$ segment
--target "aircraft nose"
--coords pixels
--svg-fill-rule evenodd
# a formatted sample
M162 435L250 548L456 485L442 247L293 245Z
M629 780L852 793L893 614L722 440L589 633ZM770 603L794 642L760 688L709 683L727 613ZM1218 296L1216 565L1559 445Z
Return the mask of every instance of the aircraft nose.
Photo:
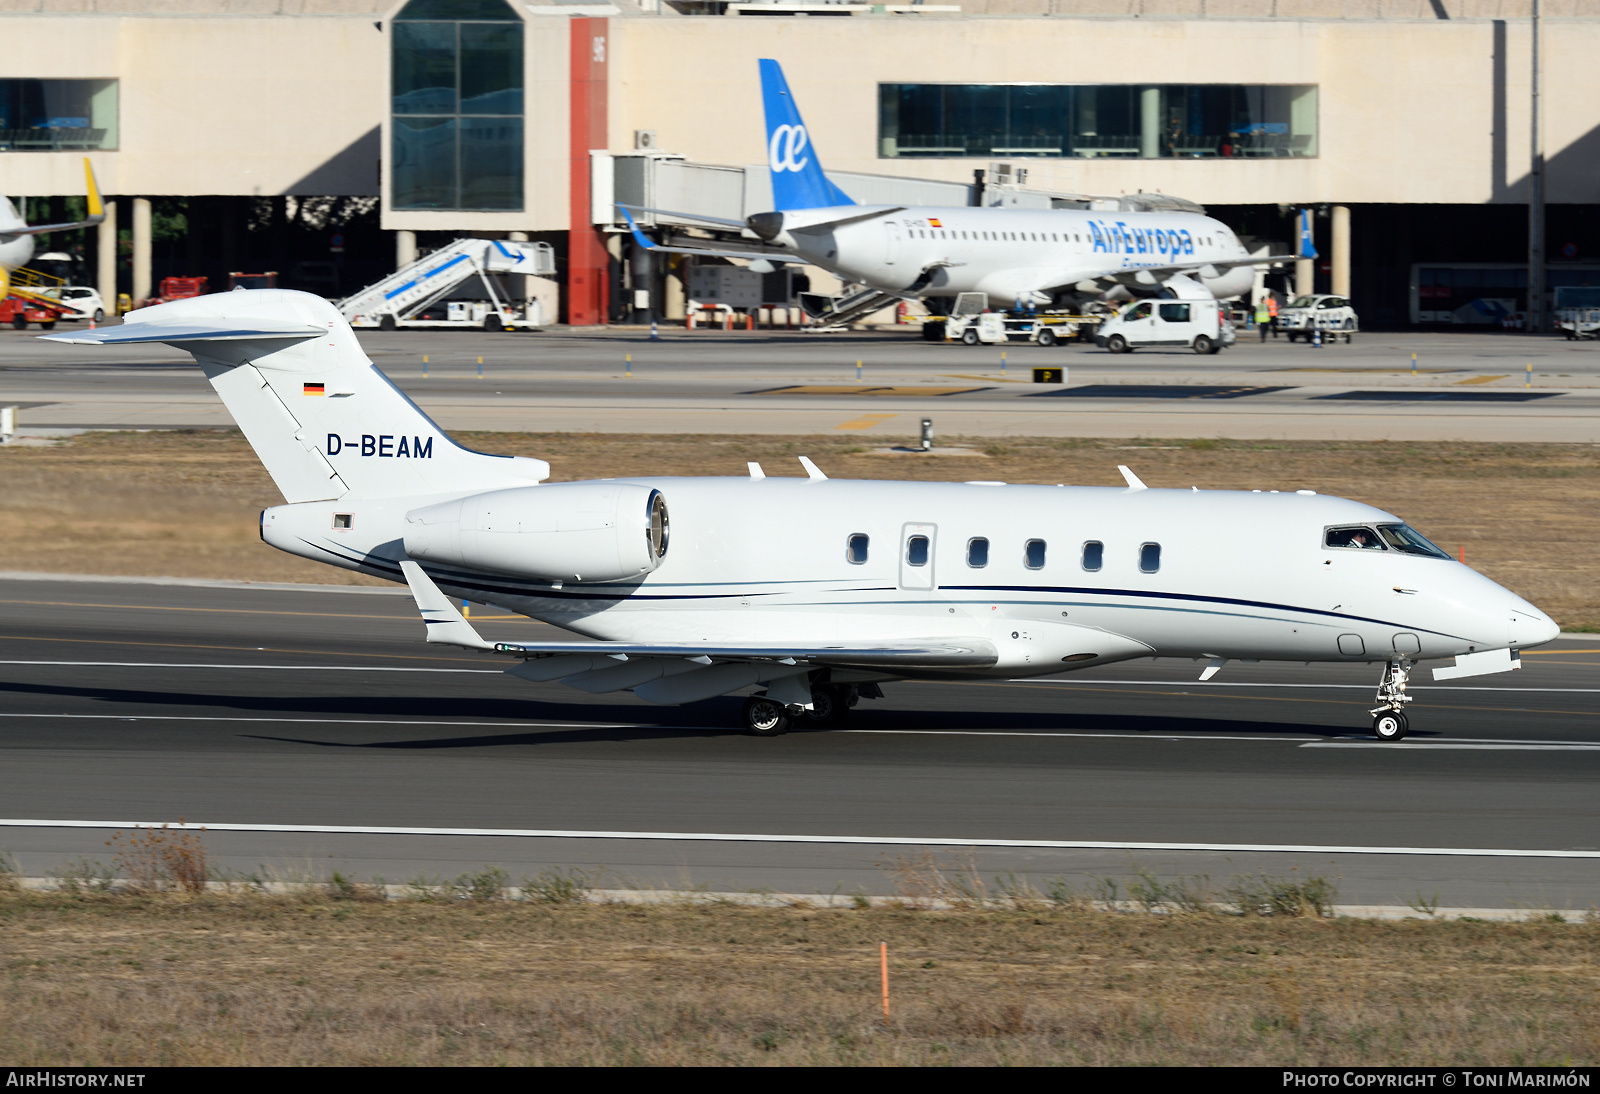
M1542 613L1523 610L1511 612L1511 643L1521 648L1541 645L1550 642L1559 636L1561 628L1551 619Z

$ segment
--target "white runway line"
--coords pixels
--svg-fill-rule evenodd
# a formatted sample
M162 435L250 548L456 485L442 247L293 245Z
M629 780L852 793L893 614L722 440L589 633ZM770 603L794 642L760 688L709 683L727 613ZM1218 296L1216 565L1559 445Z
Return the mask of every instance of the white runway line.
M505 729L577 728L590 729L703 729L712 727L666 727L626 724L590 723L539 723L439 720L403 720L302 718L227 716L151 716L103 714L32 713L3 712L0 718L37 719L102 720L126 722L160 722L171 721L264 723L275 724L349 725L491 727Z
M1180 735L1156 733L1143 734L1131 733L1053 731L930 730L906 729L858 729L833 731L842 734L914 735L1003 737L1092 738L1126 739L1156 741L1256 741L1306 743L1317 743L1321 738L1235 735Z
M1354 740L1350 741L1317 741L1301 744L1301 748L1390 748L1400 750L1416 749L1425 750L1502 750L1543 751L1600 751L1600 744L1556 742L1479 742L1441 741L1408 743Z
M506 670L496 669L471 670L462 668L389 667L375 666L228 664L120 662L98 661L19 660L0 660L0 665L92 667L126 667L236 670L240 669L271 670L388 672L397 672L473 674L501 674Z
M1374 685L1365 684L1303 683L1259 683L1186 680L1177 681L1125 680L1058 680L1018 678L1006 682L1025 684L1047 684L1067 686L1170 686L1204 688L1347 689L1373 691ZM1600 694L1600 688L1562 688L1483 686L1438 686L1413 684L1407 690L1414 692L1509 692Z
M111 829L162 828L193 831L468 837L490 837L844 845L977 847L1030 849L1172 851L1235 853L1292 853L1517 858L1600 859L1600 850L1411 847L1399 846L1236 844L1106 841L1086 841L921 837L537 829L494 829L394 826L214 823L191 822L183 823L82 820L0 819L0 828Z

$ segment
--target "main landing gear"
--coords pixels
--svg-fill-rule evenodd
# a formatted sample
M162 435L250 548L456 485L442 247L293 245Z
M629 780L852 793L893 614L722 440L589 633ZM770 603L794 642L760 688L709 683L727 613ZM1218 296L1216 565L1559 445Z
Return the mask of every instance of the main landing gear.
M861 697L880 698L882 693L875 684L860 685L816 683L811 688L812 706L810 710L797 706L787 706L763 694L750 697L744 704L742 719L744 727L752 736L775 737L786 733L795 724L815 727L836 725L843 720L849 708L855 706Z
M1390 661L1385 667L1378 689L1376 698L1377 706L1370 712L1374 717L1373 732L1381 741L1396 742L1404 738L1408 729L1408 721L1403 708L1414 699L1406 693L1410 666L1406 660Z

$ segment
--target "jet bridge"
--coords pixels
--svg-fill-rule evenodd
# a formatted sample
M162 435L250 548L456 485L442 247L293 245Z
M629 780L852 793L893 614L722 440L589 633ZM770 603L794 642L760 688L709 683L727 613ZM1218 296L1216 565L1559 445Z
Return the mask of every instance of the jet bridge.
M353 327L382 329L479 327L495 330L538 327L554 318L541 314L538 300L514 300L499 275L553 276L556 272L552 247L542 242L456 239L335 305Z

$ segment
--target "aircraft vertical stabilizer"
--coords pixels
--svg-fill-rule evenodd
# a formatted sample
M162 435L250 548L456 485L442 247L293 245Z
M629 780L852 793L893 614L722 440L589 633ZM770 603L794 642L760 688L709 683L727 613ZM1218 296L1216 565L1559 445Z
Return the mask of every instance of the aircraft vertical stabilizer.
M345 319L329 301L305 292L268 289L213 294L133 311L121 326L46 336L45 340L90 344L167 343L193 354L284 496L290 503L351 497L380 498L460 492L463 482L481 489L534 485L548 476L548 464L541 460L482 454L460 447L369 362Z
M762 58L759 62L766 124L768 163L775 206L778 211L831 207L857 204L826 177L810 140L809 133L778 62Z

